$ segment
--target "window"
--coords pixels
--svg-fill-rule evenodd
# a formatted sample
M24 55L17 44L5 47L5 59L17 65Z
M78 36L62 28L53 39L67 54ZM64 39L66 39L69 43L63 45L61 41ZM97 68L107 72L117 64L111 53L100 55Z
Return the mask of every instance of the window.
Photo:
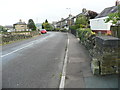
M20 26L23 27L25 26Z

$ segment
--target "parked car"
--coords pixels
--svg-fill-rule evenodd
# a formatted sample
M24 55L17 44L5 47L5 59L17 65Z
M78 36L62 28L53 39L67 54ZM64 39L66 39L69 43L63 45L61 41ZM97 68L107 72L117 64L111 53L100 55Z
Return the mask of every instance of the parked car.
M44 29L43 28L40 32L43 34L47 33L48 32Z

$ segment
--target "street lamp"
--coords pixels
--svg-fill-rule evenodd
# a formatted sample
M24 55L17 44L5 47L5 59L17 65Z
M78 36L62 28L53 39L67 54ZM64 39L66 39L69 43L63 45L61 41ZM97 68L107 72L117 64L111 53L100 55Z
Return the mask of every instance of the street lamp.
M71 32L70 27L72 22L71 19L72 18L71 13L71 8L67 8L65 9L69 10L69 14L68 21L69 32Z

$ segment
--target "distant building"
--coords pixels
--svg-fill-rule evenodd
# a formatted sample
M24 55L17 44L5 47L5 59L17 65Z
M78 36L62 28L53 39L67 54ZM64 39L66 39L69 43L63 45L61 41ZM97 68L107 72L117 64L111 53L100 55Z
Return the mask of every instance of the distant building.
M120 1L118 0L117 0L115 4L115 6L116 6L120 5Z
M57 22L56 21L56 26L54 27L59 28L64 28L68 29L69 27L70 26L74 24L74 19L71 19L74 17L70 14L67 18L63 19L65 18L61 18L61 20Z
M108 16L109 14L118 12L118 7L119 3L118 0L117 0L115 6L109 7L104 9L100 14L95 17L95 19L90 19L90 26L92 30L93 31L97 33L99 32L104 33L111 33L110 28L112 24L111 22L105 23L105 19L109 17Z
M12 25L8 25L4 26L5 30L7 30L7 32L14 32L14 29Z
M52 24L54 28L57 28L57 21L53 21Z
M36 23L37 30L41 30L42 28L42 23Z
M13 29L13 26L11 25L7 25L3 27L8 30L9 29Z
M57 22L54 23L54 26L57 28L64 28L69 29L70 26L75 25L75 22L78 17L82 15L86 16L86 18L95 18L98 14L95 12L90 10L86 10L84 7L82 10L82 13L80 13L75 16L74 16L70 14L69 15L68 17L64 19L65 18L61 18L61 20Z
M26 31L27 29L27 25L24 21L23 23L21 19L20 18L19 22L18 22L13 25L16 32L17 31Z

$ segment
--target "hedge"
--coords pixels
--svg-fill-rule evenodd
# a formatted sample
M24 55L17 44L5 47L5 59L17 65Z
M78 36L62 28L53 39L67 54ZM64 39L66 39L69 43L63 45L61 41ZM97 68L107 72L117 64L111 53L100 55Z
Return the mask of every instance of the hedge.
M92 49L94 47L95 43L95 36L96 36L94 32L91 32L93 31L89 28L79 28L81 29L77 29L78 34L78 38L79 38L81 43L85 45L88 49Z

